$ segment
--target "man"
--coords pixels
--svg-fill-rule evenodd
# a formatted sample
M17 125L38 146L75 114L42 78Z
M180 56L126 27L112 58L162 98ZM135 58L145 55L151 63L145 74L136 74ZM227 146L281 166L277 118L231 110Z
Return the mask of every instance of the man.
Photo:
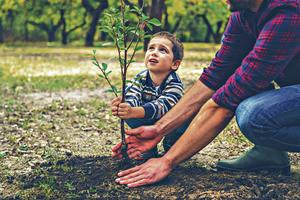
M239 126L242 132L256 146L240 157L234 160L221 161L217 163L217 169L223 169L245 171L265 169L274 169L287 172L290 168L289 159L286 151L300 152L300 11L300 0L228 0L232 13L223 38L221 47L209 67L205 70L198 80L181 99L178 104L154 125L141 127L127 131L128 154L132 158L138 158L140 154L152 148L161 140L164 135L169 134L186 121L193 118L187 130L163 157L149 160L143 164L118 173L117 183L125 184L129 187L135 187L160 181L167 176L176 165L189 158L210 143L226 126L235 114ZM120 145L116 145L113 149L113 156L120 156ZM282 88L274 90L273 82L277 83Z

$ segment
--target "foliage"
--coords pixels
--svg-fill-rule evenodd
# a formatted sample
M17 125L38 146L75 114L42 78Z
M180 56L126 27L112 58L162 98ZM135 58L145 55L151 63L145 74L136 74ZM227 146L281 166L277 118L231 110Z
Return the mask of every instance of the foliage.
M4 37L4 41L19 40L23 39L37 41L44 41L48 33L37 26L33 23L42 23L49 27L56 25L60 25L55 35L55 39L61 37L58 33L62 28L60 24L61 18L60 10L65 10L65 17L68 30L79 25L86 19L86 24L73 31L69 36L72 40L83 40L82 36L88 32L88 26L96 13L91 13L86 17L86 10L82 4L82 0L41 0L37 1L33 0L0 0L0 30L3 26L3 31L0 31ZM203 20L197 16L205 13L215 32L217 28L216 24L221 21L223 22L222 27L222 32L229 16L229 12L224 1L212 0L184 0L180 1L170 0L165 0L165 7L159 8L164 10L162 18L162 28L171 32L176 31L182 41L203 41L206 35L207 27ZM153 1L149 0L145 0L145 4L144 11L146 12L150 10ZM109 8L118 6L119 0L108 0ZM89 0L90 4L95 10L101 1ZM101 37L102 41L106 39L106 36L102 30L99 36L99 30L95 35ZM130 0L129 3L136 6L140 4L141 0ZM132 14L129 18L134 21L134 17ZM166 17L168 22L169 25L166 24Z
M105 79L107 81L111 88L109 91L114 93L116 97L118 97L118 93L122 92L122 103L125 99L125 89L127 81L127 71L131 63L135 62L133 59L137 51L144 49L138 45L143 38L151 36L145 33L144 27L148 27L151 31L154 26L159 26L161 25L159 20L155 18L151 19L143 13L143 8L133 7L132 9L121 0L121 4L120 9L112 8L108 9L105 13L101 23L100 30L107 32L112 39L117 50L118 54L118 59L121 72L122 88L121 90L118 90L116 86L111 83L109 76L112 71L108 70L108 65L105 63L99 64L96 57L96 50L93 51L93 59L92 57L93 64L99 68L102 74L98 77ZM125 141L125 137L124 120L121 120L122 152L126 155L127 146ZM137 22L130 20L132 15L137 16Z

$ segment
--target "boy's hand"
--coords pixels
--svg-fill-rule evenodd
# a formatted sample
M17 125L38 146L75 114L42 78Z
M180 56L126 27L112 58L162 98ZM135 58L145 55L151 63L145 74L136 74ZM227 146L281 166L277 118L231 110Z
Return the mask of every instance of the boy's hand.
M111 106L112 114L121 118L122 119L126 119L134 117L133 114L133 108L127 103L121 103L122 98L121 97L117 97L111 101Z
M134 117L132 116L133 112L133 108L127 103L120 103L118 109L118 116L122 119L128 119Z
M118 97L114 99L111 101L111 107L112 113L114 116L118 116L118 109L119 105L121 102L122 98L120 97Z

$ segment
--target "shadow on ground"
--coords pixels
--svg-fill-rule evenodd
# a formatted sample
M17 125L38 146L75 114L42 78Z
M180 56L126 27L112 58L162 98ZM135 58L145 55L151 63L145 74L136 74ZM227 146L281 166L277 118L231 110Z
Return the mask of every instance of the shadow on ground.
M48 163L37 167L34 173L20 177L15 177L11 184L14 182L18 184L22 192L7 199L107 199L300 199L300 184L299 177L276 175L268 173L230 173L218 172L199 167L182 166L175 169L167 179L157 184L138 188L130 189L125 186L118 185L114 181L116 174L120 169L124 169L124 163L114 160L109 157L72 157L67 160L61 160L54 163Z

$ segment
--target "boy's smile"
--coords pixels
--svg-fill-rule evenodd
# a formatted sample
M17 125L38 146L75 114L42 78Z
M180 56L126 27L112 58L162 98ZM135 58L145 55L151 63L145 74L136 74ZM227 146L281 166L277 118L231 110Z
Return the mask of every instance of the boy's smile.
M165 38L158 37L152 38L149 44L145 57L145 64L149 71L156 74L165 74L167 75L170 71L175 70L177 69L179 65L176 65L174 60L173 62L174 57L172 49L173 45L171 41Z

